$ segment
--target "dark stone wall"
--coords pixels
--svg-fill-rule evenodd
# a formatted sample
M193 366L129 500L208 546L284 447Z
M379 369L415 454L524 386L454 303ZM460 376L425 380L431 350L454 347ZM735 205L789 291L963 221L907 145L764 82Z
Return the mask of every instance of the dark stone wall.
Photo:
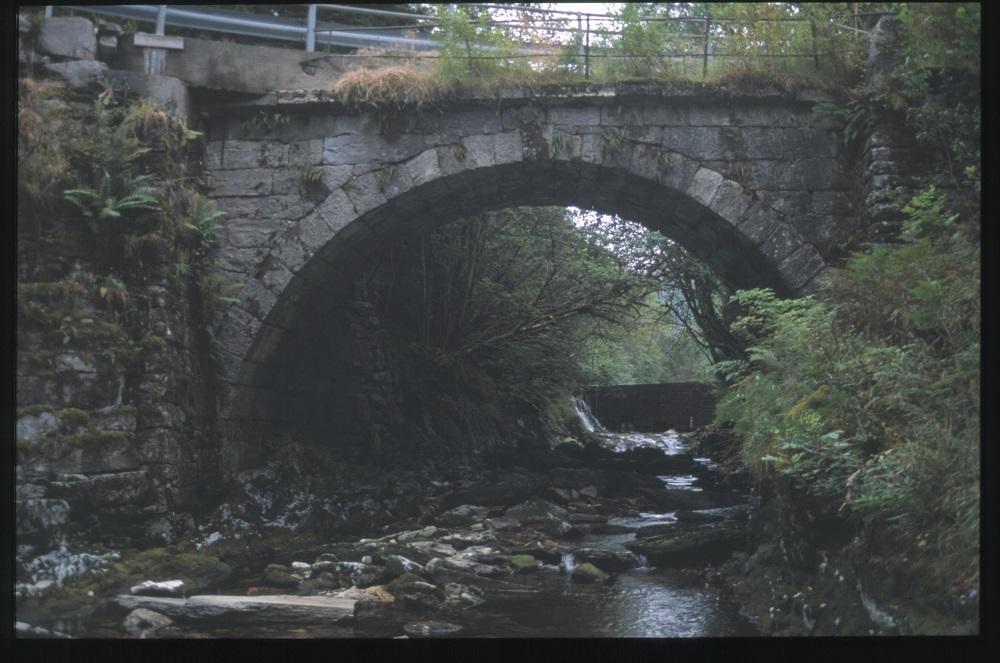
M600 386L588 387L581 393L592 412L605 427L612 431L631 430L651 432L672 429L682 432L689 431L711 422L713 418L716 399L713 385L694 382L656 384Z

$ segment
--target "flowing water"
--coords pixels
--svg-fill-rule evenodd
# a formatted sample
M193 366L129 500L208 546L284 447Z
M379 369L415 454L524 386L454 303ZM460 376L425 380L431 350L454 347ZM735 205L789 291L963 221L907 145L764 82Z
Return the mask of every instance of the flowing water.
M640 567L617 573L612 583L586 584L572 581L568 573L578 562L568 553L560 566L546 565L539 573L519 575L515 582L535 588L538 592L528 595L491 597L485 604L471 609L443 614L392 609L361 613L352 623L341 625L179 625L169 629L169 637L194 638L389 638L403 635L405 623L424 620L445 621L462 626L461 637L633 637L670 638L745 636L758 634L737 612L737 607L701 579L699 572L650 568L644 558L639 558ZM580 400L575 405L586 426L603 437L607 446L619 451L645 446L657 447L672 455L690 452L682 437L672 431L663 434L611 433L604 430ZM79 637L124 637L118 613L84 623L65 623L47 625ZM635 532L620 534L589 534L577 543L577 548L599 548L627 552L623 545L636 537ZM636 528L677 522L675 513L642 512L637 515L608 519L608 523ZM659 477L669 489L701 490L694 475L666 475ZM727 518L746 506L702 510ZM221 593L243 594L246 587L234 586ZM696 459L705 465L711 464L705 459Z

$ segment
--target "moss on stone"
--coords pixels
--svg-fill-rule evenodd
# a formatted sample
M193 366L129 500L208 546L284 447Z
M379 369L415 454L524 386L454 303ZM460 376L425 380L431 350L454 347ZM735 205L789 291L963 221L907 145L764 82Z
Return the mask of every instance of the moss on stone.
M130 587L145 580L183 579L187 595L205 592L219 586L231 576L232 568L217 558L204 552L169 554L161 547L141 551L129 550L123 551L121 559L110 564L103 573L80 576L68 580L63 586L20 600L18 604L18 618L30 621L36 617L44 619L73 616L85 616L108 606L118 594L127 593Z
M58 412L60 427L60 431L66 434L88 426L90 422L90 416L88 412L77 408L66 408Z
M57 409L56 406L46 403L40 403L27 406L19 407L16 408L16 418L20 418L24 417L33 416L44 413L53 412Z
M56 438L57 443L83 447L85 448L94 446L98 447L105 446L111 443L134 439L134 433L129 431L105 430L88 430L72 435L63 435Z

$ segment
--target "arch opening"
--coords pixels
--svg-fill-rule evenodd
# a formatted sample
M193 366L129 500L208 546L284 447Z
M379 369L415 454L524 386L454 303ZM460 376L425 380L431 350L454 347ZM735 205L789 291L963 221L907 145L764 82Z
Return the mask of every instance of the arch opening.
M336 430L336 424L374 416L357 400L316 396L325 392L349 393L353 387L341 377L359 372L391 389L393 380L378 342L378 320L371 319L364 288L357 278L381 260L387 239L399 243L417 242L428 232L454 220L496 210L518 207L576 206L634 221L671 239L710 268L730 288L768 287L783 295L795 292L758 235L756 243L745 229L755 222L743 207L741 225L735 224L726 212L658 180L637 175L621 165L600 165L578 161L513 162L440 176L396 193L393 180L386 183L382 203L357 216L343 203L346 197L338 191L317 208L320 241L310 238L317 249L311 253L302 237L289 237L263 261L257 277L266 283L270 271L283 275L285 283L269 307L259 305L250 314L260 320L246 353L230 356L232 378L221 413L227 434L225 463L234 471L254 464L260 439L306 424L310 417L328 422L317 428ZM368 335L374 340L368 347L343 340ZM381 413L393 420L390 406ZM763 208L754 210L759 217L769 211Z

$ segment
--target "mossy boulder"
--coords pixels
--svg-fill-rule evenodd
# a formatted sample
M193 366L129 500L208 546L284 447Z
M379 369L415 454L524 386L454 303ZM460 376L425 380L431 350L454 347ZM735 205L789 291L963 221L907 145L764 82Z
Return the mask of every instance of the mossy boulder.
M516 554L502 558L513 567L516 573L521 573L534 571L541 567L541 562L532 555L528 554Z
M287 567L277 564L271 564L266 567L264 574L264 578L267 583L273 586L280 587L294 587L299 585L299 579L293 576Z
M592 563L586 562L574 568L571 576L574 581L588 583L600 584L610 580L610 575L600 569Z

